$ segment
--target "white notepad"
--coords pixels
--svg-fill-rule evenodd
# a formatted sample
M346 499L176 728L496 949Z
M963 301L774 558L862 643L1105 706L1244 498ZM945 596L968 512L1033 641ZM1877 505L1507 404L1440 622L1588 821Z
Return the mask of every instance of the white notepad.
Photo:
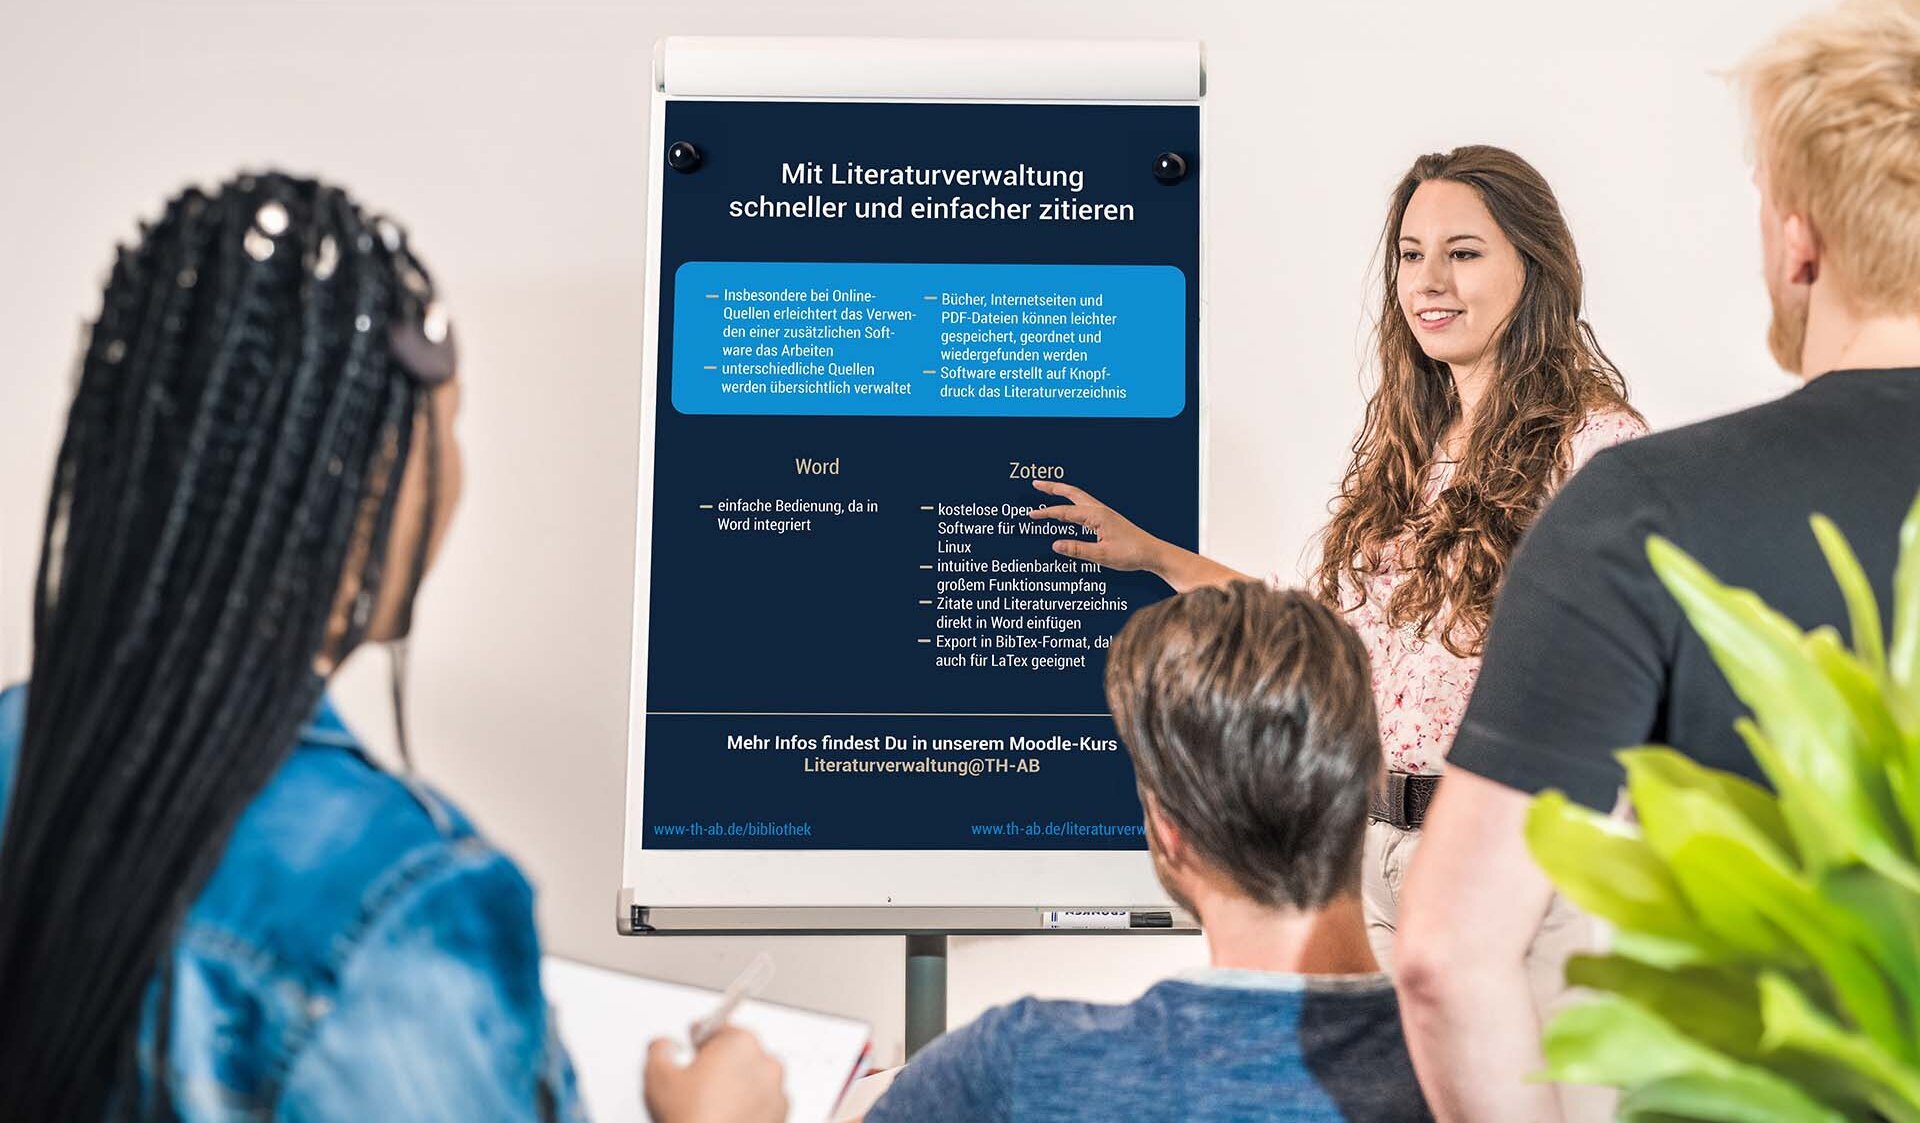
M642 1123L647 1119L643 1105L642 1076L647 1045L657 1036L685 1040L691 1023L711 1012L720 999L719 991L636 977L547 956L543 963L543 983L561 1034L573 1059L582 1098L595 1123ZM744 1002L730 1022L755 1033L769 1053L783 1062L790 1123L829 1123L840 1098L863 1064L871 1036L870 1026L857 1020L759 1001Z

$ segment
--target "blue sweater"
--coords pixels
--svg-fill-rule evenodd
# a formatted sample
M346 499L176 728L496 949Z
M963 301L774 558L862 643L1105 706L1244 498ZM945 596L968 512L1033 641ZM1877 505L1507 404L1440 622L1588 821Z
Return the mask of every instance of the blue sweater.
M866 1117L867 1123L1222 1123L1255 1120L1289 1123L1432 1123L1402 1036L1395 994L1386 976L1304 976L1214 969L1162 982L1128 1005L1026 999L997 1009L935 1041L905 1068Z

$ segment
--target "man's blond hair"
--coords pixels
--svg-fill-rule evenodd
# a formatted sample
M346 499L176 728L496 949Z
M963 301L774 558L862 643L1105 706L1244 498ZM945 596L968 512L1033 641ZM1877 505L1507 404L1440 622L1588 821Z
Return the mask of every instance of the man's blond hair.
M1758 160L1772 201L1779 212L1804 214L1818 235L1826 265L1844 297L1863 315L1920 313L1920 0L1848 0L1793 24L1744 63L1738 75L1751 103Z

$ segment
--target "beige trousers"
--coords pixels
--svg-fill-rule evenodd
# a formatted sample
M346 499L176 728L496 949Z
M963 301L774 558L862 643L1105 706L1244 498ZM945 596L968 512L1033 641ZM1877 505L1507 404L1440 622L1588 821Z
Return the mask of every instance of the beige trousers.
M1398 906L1404 881L1422 832L1402 829L1377 821L1369 821L1366 831L1363 862L1362 899L1368 938L1381 969L1391 972ZM1602 927L1556 892L1527 956L1526 971L1541 1025L1578 995L1564 984L1564 964L1574 954L1603 949ZM1598 1123L1611 1118L1617 1097L1611 1090L1563 1085L1558 1087L1566 1123Z

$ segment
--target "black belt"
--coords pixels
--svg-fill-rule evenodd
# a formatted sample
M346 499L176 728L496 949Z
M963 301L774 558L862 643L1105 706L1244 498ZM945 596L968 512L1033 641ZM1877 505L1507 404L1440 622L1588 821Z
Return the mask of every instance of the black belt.
M1384 785L1372 792L1369 809L1369 818L1403 829L1413 829L1421 826L1438 786L1441 776L1412 774L1398 771L1388 771Z

